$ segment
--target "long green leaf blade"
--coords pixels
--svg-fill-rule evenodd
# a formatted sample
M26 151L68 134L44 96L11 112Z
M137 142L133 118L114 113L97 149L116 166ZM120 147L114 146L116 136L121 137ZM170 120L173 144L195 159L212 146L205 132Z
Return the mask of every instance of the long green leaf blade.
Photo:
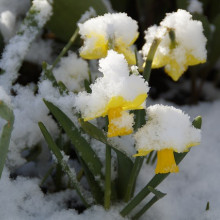
M123 209L120 213L123 217L130 213L147 195L151 192L148 187L150 186L151 187L155 188L170 174L168 173L164 174L156 174L144 188L128 203ZM186 155L189 152L179 153L174 152L174 153L176 164L179 164ZM201 116L197 116L192 123L193 126L198 129L201 129L202 122L202 118Z
M105 132L98 128L92 124L88 122L86 122L82 119L79 119L80 124L84 131L92 137L98 140L103 143L108 145L110 147L115 151L117 155L118 166L118 175L116 183L117 187L117 191L119 198L123 198L126 192L127 185L130 177L131 171L133 168L133 163L132 161L125 152L120 150L114 146L109 142Z
M101 173L102 165L102 164L100 160L94 151L86 140L82 137L80 132L78 129L66 114L65 114L56 106L52 103L48 101L44 100L45 103L48 108L57 120L64 130L70 139L74 146L77 153L83 160L87 165L91 172L95 177L102 177L102 171Z
M14 115L12 110L2 101L0 101L0 117L6 120L8 122L3 126L0 138L0 179L2 174L2 173L6 159L10 142L11 134L13 129L14 119Z
M115 146L109 142L105 132L95 126L89 122L86 121L86 123L83 119L79 119L79 122L83 130L93 138L103 143L108 145L117 153L119 152L125 157L132 163L133 163L129 156L127 155L125 151L123 151Z
M58 147L54 141L50 134L42 122L40 122L38 123L41 131L48 145L48 146L53 153L55 155L58 162L61 166L63 170L68 176L72 184L76 190L83 203L86 207L89 207L89 203L86 201L84 193L82 190L82 188L77 180L76 175L73 173L71 171L68 165L64 159L63 161L63 156Z

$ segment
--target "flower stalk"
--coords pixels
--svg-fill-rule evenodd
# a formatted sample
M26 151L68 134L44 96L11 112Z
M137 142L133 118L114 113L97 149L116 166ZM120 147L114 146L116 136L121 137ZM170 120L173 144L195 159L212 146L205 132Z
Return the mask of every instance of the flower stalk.
M106 162L105 173L105 183L104 200L104 207L107 211L110 207L111 197L111 147L107 145L106 146L106 159L105 164Z
M129 181L127 187L126 193L124 199L125 202L128 202L133 195L135 185L137 177L139 173L143 163L145 157L136 157L133 168L132 169Z
M152 64L154 56L156 52L157 48L159 45L162 39L160 38L155 38L153 41L148 54L147 57L145 64L145 67L143 72L143 76L146 81L149 81L150 77Z

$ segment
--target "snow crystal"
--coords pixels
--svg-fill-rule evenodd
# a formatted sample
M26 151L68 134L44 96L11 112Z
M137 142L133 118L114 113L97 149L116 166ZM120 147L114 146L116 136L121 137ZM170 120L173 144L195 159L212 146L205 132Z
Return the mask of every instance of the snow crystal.
M110 38L115 37L115 39L120 39L128 45L132 44L133 39L138 35L137 31L138 29L137 22L129 17L126 13L120 13L110 14L111 13L101 16L97 16L99 17L89 19L89 20L82 24L79 23L80 32L79 33L84 37L95 31L97 35L103 35L107 41ZM89 43L92 43L93 39L92 41Z
M11 102L11 98L7 95L4 89L0 86L0 103L2 101L10 107L12 106Z
M188 11L192 13L196 13L201 14L203 13L202 2L201 2L197 0L188 0L189 6L188 4L187 11Z
M21 151L25 148L30 148L41 142L44 139L42 135L38 126L38 121L42 121L52 135L57 135L58 128L52 117L48 115L49 111L42 100L42 96L38 95L34 95L33 91L27 87L28 88L17 87L18 91L17 92L17 96L12 97L12 101L14 110L15 119L14 124L14 128L12 132L11 143L9 149L9 153L8 155L10 159L10 163L14 166L20 165L22 161L24 161L21 157Z
M20 1L14 0L1 0L0 3L0 13L4 11L8 10L12 12L17 15L23 14L27 11L30 6L30 0L18 0Z
M79 23L83 23L87 20L92 17L95 17L96 16L96 12L93 7L90 7L88 11L87 11L83 14L82 15L78 22Z
M46 196L44 195L38 185L39 181L36 179L30 179L21 177L17 177L16 180L9 180L9 173L7 169L4 169L2 177L0 183L1 184L0 191L1 198L4 200L4 205L0 205L1 220L13 219L20 220L33 220L48 219L56 212L60 212L64 214L64 220L67 213L72 213L72 217L78 214L73 210L69 211L65 211L65 201L78 198L73 190L66 190L65 192L55 193L54 195Z
M16 20L14 14L10 11L6 10L8 11L5 11L1 13L0 14L0 31L4 38L4 40L6 43L8 39L14 34L15 24Z
M17 29L18 23L20 22L19 15L24 14L28 9L30 5L30 1L28 0L23 0L19 1L13 0L1 0L0 3L0 31L4 38L4 41L7 42L15 33Z
M143 149L147 151L152 150L173 149L178 152L184 152L190 144L195 145L199 143L201 138L201 130L193 127L189 119L188 115L183 113L182 111L171 106L154 105L147 108L147 112L148 120L145 126L139 129L134 136L136 140L136 146L137 150Z
M114 13L114 11L111 4L110 0L102 0L102 1L106 8L108 12L113 13Z
M112 50L110 50L107 57L100 60L99 63L100 68L99 69L104 75L103 77L99 77L95 82L95 83L91 85L92 93L88 94L84 92L78 94L75 104L77 109L81 111L84 118L91 118L96 117L97 114L101 115L103 114L108 103L112 97L118 96L122 96L125 100L130 101L134 100L138 95L147 93L149 89L148 84L142 77L143 76L131 75L129 77L129 72L128 65L122 54L119 54Z
M108 143L109 141L110 145L118 150L123 152L132 160L134 160L134 157L131 156L134 155L136 151L135 150L134 145L135 141L132 135L125 135L127 136L116 137L108 138Z
M112 120L111 119L111 123L115 125L116 127L120 129L121 128L126 128L128 130L132 128L134 123L134 114L129 114L128 112L124 111L123 110L121 117L118 117Z
M33 4L31 8L32 12L31 16L33 16L33 12L35 12L34 16L35 22L29 20L25 20L25 21L21 26L18 34L11 38L3 53L2 58L0 62L0 67L5 73L0 77L0 81L3 81L4 83L3 87L8 91L10 90L10 87L13 81L17 76L17 72L21 65L22 61L27 53L30 46L32 42L35 38L39 31L48 20L52 13L52 8L50 4L49 4L47 0L35 0L31 3ZM36 22L36 26L32 25ZM30 12L28 14L30 17Z
M32 43L30 47L28 52L25 57L25 60L36 63L40 65L42 65L43 60L44 61L48 63L52 63L53 59L54 58L52 54L53 50L52 51L53 43L51 40L41 40L40 38L38 39Z
M80 49L80 54L83 58L90 59L96 59L104 57L107 55L107 47L113 48L120 53L123 53L131 65L135 62L135 57L130 47L134 42L138 36L138 26L136 21L128 17L126 13L118 13L112 14L108 13L108 14L87 20L84 24L78 23L79 28L79 32L82 37L84 41L84 45Z
M179 9L177 12L172 13L168 13L164 20L160 23L162 26L176 30L175 31L176 39L177 43L178 43L182 44L184 48L192 53L197 59L201 60L205 60L207 55L207 51L206 51L205 47L207 40L204 35L203 32L202 22L196 20L192 20L192 15L187 12L187 11ZM179 54L184 51L181 51L177 54Z
M60 61L59 66L53 70L54 75L57 81L62 81L70 91L79 91L83 90L84 86L84 81L85 79L89 80L89 74L88 63L84 60L80 58L79 59L75 53L69 53L67 57L63 57Z

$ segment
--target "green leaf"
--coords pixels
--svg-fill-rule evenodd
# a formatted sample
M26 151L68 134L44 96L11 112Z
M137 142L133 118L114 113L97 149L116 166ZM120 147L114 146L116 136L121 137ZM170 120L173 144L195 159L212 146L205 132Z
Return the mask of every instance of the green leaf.
M146 122L145 115L146 117L146 113L145 109L140 109L142 110L134 110L133 113L135 114L135 118L134 131L137 131L137 129L143 126L143 124L144 126Z
M208 211L210 209L210 205L209 200L206 205L206 209L204 210Z
M86 207L89 207L89 204L87 200L86 199L85 193L84 193L80 184L77 180L75 173L76 172L72 173L70 168L65 160L63 160L63 156L58 147L52 138L50 134L42 122L40 122L38 123L41 131L50 149L56 157L57 160L60 165L65 173L67 174L72 184L77 192L83 203ZM73 168L72 169L73 171Z
M82 136L79 130L69 118L66 114L65 114L56 106L52 103L48 101L44 100L45 103L48 108L59 123L66 133L70 139L76 150L78 155L79 155L86 164L90 170L92 174L96 177L98 177L102 178L102 171L101 173L102 168L102 164L101 162L94 151L89 144Z
M119 213L124 217L128 214L147 196L148 196L151 191L149 190L149 186L155 188L170 174L168 173L164 174L156 174L144 188L123 208L123 210ZM174 155L177 166L178 165L186 155L189 152L179 153L174 152ZM200 129L201 127L201 123L202 119L201 116L197 116L192 123L195 128Z
M109 142L105 132L95 126L89 122L88 121L84 121L81 117L79 120L79 122L83 130L93 138L96 139L105 144L108 144L116 153L120 152L125 157L129 159L131 163L133 163L129 156L127 155L125 151L123 151L115 146Z
M136 220L140 218L150 207L160 199L164 197L166 194L159 191L150 186L148 186L148 188L155 196L148 202L147 203L147 204L142 207L141 210L136 213L132 218L132 220Z
M91 90L89 81L85 79L84 82L84 86L87 92L87 93L91 93L92 91Z
M0 141L0 179L2 174L8 151L11 135L13 128L14 120L14 116L13 112L4 102L0 100L0 117L6 120L7 122L3 127L1 132Z
M161 198L165 196L166 194L167 193L163 193L158 190L157 190L150 186L148 186L148 188L156 197Z
M124 201L127 202L129 201L131 197L133 197L134 190L135 188L136 180L137 178L143 163L144 159L144 157L136 157L134 165L131 170L129 176L128 183L127 181L126 191L124 197Z
M81 1L73 0L54 0L53 3L53 14L50 20L47 25L50 30L60 39L66 42L68 41L72 34L73 30L75 30L77 26L76 25L82 14L86 12L89 8L89 7L93 7L98 15L101 15L108 12L102 0L79 0Z
M79 121L83 130L92 137L109 146L115 151L117 155L118 167L118 177L116 181L117 192L119 197L119 198L123 198L126 192L127 184L129 180L131 171L133 167L133 162L125 152L120 150L111 144L108 140L105 132L98 128L92 124L88 122L86 122L82 119L79 119Z
M89 185L94 198L97 204L103 204L103 200L104 194L102 189L99 184L100 180L97 180L93 175L88 167L84 161L78 156L80 163L82 166L87 180Z
M133 168L133 162L123 155L120 151L119 151L115 153L117 153L118 169L117 185L117 189L119 197L119 198L123 198L125 195L127 187L128 182L130 177L131 171Z
M138 220L150 207L160 199L160 197L154 196L142 209L131 218L133 220Z
M200 129L201 129L202 123L202 117L201 116L197 116L193 121L192 124L195 128Z

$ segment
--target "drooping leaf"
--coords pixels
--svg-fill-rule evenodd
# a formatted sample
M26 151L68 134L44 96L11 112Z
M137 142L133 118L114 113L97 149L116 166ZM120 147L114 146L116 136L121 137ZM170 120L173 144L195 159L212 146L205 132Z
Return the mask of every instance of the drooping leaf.
M150 186L148 186L148 188L156 197L161 198L165 196L166 194L167 193L163 193L158 190L157 190L154 188Z

